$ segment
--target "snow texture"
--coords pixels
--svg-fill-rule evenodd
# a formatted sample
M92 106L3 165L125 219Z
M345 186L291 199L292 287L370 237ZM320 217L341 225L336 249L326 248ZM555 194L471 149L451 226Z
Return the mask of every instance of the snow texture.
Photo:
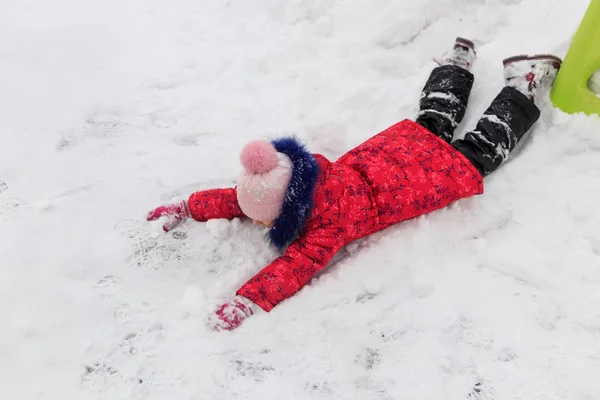
M600 69L599 69L589 78L588 85L591 91L593 91L596 95L600 95Z
M147 210L196 190L233 185L240 168L238 154L248 140L293 133L327 156L335 157L401 119L415 117L421 88L434 65L430 58L445 53L458 35L476 40L478 55L471 71L477 76L467 115L459 130L471 129L503 85L501 59L519 53L553 53L563 57L589 1L527 0L289 0L56 1L8 0L0 12L0 314L0 376L2 399L179 400L230 399L349 399L374 400L431 399L512 400L599 399L600 337L600 118L565 114L546 103L539 122L512 159L486 179L486 193L392 228L346 247L326 271L298 294L269 313L256 313L234 332L213 332L205 326L208 314L233 296L236 289L277 255L265 242L265 230L245 221L187 222L168 234L143 220Z

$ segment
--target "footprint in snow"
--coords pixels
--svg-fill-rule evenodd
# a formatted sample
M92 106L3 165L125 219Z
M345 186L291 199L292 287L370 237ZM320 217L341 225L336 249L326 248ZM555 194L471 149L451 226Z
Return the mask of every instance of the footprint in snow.
M379 351L375 349L367 348L365 352L356 356L356 362L361 365L367 370L371 370L380 363L380 355Z
M154 357L156 349L164 339L163 329L161 325L154 325L140 332L133 332L126 335L119 345L121 352L125 355L134 356L138 354L142 354L148 357Z
M498 356L498 359L503 362L510 362L514 360L518 357L516 352L508 348L503 348L500 352Z
M31 211L31 205L25 201L21 199L17 198L9 198L0 202L0 221L4 221L7 222L11 220L27 218Z
M89 390L103 396L100 398L121 399L139 398L131 395L140 389L146 394L149 388L153 388L151 379L152 375L133 374L129 376L125 376L115 368L103 362L100 362L84 366L84 372L81 377L81 381Z
M331 389L329 384L325 381L326 382L306 383L305 388L306 391L312 392L320 396L326 397L330 398L333 393L333 390Z
M149 303L143 302L142 304L137 306L126 303L119 305L115 310L113 314L114 319L117 323L124 324L133 323L148 322L150 319L154 309Z
M127 116L121 111L108 109L106 110L100 110L92 113L86 118L84 131L91 136L102 137L117 137L128 136L137 131L143 131L142 128L129 122Z
M187 234L184 227L179 228L167 234L153 231L150 224L144 221L132 220L125 220L116 224L115 229L118 232L129 241L133 249L133 253L128 259L132 266L144 268L159 269L167 262L187 260L194 258L197 250L187 239Z
M8 184L4 181L0 180L0 193L1 193L9 189L9 188Z
M106 138L115 138L129 136L136 133L146 131L140 124L136 124L130 121L128 116L120 110L106 109L108 110L99 110L89 114L84 123L80 126L66 131L61 137L56 148L60 151L66 150L74 146L89 137Z
M129 259L131 265L141 268L148 268L154 270L162 269L166 263L171 262L186 261L194 258L196 254L196 250L188 243L177 244L167 243L157 243L153 246L149 247L142 245L137 248Z
M469 400L495 400L497 397L496 391L486 382L479 382L474 385L472 390L467 394L466 398Z
M139 371L136 376L135 382L140 384L143 389L143 393L147 395L142 398L151 398L146 394L153 393L167 393L174 394L183 381L185 377L181 375L174 375L168 372L154 369L145 370ZM179 398L176 396L171 396L168 398Z
M104 297L109 297L117 293L123 289L125 285L125 281L119 277L113 276L106 276L98 281L93 287L93 290L98 294Z
M453 343L462 343L475 348L479 348L489 350L493 347L494 341L494 337L484 330L473 321L463 316L459 316L455 322L447 329L447 336Z
M116 369L109 365L102 363L95 363L90 365L86 365L84 372L81 378L82 383L86 384L88 388L94 391L103 391L108 387L113 387L122 382L122 377Z
M254 363L241 360L235 360L230 363L231 365L241 376L250 378L257 382L263 381L268 373L276 372L274 368L270 366L264 365L260 363Z

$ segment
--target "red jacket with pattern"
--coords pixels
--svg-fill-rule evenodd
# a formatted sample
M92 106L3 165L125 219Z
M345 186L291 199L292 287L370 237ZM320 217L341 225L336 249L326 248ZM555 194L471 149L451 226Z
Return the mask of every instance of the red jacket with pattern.
M337 251L350 242L405 220L445 207L451 202L483 192L483 178L474 166L459 152L446 142L413 121L404 120L376 135L333 162L318 154L311 155L318 165L315 182L310 193L312 197L310 212L297 228L295 238L285 250L284 254L263 269L240 288L236 293L251 300L267 312L273 307L296 292L325 267ZM244 217L238 205L235 188L203 191L192 194L188 203L192 218L201 221L216 218Z

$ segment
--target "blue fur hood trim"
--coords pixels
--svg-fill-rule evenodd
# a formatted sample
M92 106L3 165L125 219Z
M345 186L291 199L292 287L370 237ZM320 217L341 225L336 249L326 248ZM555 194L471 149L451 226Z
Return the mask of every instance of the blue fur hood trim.
M285 137L271 141L277 151L288 156L292 162L292 175L286 193L281 212L268 234L268 238L273 245L280 250L286 248L299 234L310 216L313 205L313 196L319 172L319 166L313 155L295 137Z

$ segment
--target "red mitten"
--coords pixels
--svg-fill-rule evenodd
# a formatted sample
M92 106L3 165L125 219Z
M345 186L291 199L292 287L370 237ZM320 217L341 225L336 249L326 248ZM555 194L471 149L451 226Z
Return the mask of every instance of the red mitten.
M167 232L174 228L181 222L189 218L190 214L187 205L188 204L184 201L179 202L181 203L161 206L149 212L147 216L147 221L153 221L165 216L167 217L167 222L163 226L163 230Z
M216 331L232 330L238 327L247 318L254 314L256 306L253 302L243 297L238 295L228 302L219 307L209 318L208 324Z

